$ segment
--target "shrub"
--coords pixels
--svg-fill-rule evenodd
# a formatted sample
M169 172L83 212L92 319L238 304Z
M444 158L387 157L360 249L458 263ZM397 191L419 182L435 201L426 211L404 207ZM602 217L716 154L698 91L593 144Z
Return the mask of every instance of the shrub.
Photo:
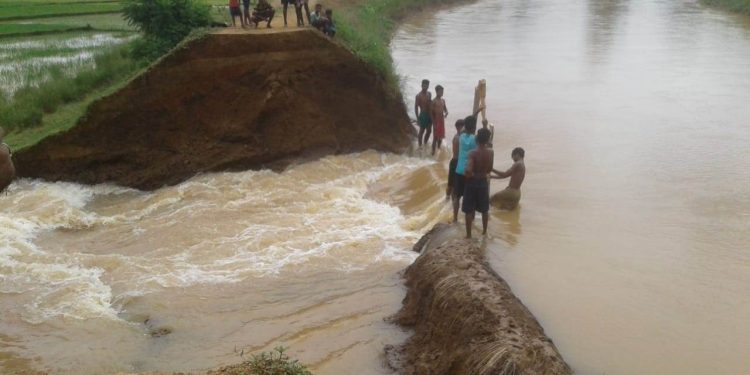
M153 59L158 58L185 38L194 29L209 26L211 22L209 8L197 0L125 0L123 8L124 17L130 25L135 27L144 34L143 38L134 45L134 55L139 58Z
M277 347L273 351L268 353L264 352L257 355L253 355L251 359L240 364L226 367L221 369L217 372L212 372L212 374L231 375L313 375L310 371L296 360L291 360L285 353L285 348L281 347Z

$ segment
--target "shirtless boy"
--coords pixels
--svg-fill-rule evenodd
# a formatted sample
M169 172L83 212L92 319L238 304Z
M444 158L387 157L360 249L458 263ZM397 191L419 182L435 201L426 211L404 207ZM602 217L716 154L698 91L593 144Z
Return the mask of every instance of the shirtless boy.
M15 169L11 159L12 153L10 147L6 144L2 142L3 134L2 128L0 131L0 192L4 191L10 184L15 176Z
M507 188L492 196L493 203L503 209L512 210L516 208L521 197L521 193L520 189L525 177L525 167L524 160L525 152L523 148L517 147L512 152L511 156L514 163L507 171L501 172L493 169L494 175L490 177L501 179L511 177Z
M494 154L492 149L488 147L491 134L488 129L482 128L477 132L476 141L478 147L469 154L468 165L465 171L466 184L462 209L466 217L466 237L471 238L472 225L476 211L482 212L482 224L483 230L482 234L486 236L489 214L489 184L488 177L493 170L493 162Z
M432 119L434 131L433 134L432 151L432 155L435 155L436 148L441 148L442 141L445 137L445 119L448 115L447 107L443 96L444 88L440 85L435 86L436 97L432 102L431 112L430 114Z
M456 170L459 154L459 136L463 129L464 123L464 119L460 119L455 122L456 133L452 140L452 158L450 161L449 166L448 185L446 191L446 200L452 196L455 183L457 177Z
M430 112L432 97L430 92L428 91L429 87L429 80L425 79L422 82L422 90L416 95L414 108L416 117L420 128L418 135L418 142L420 149L423 143L427 146L431 131L431 121ZM422 137L424 134L424 143Z

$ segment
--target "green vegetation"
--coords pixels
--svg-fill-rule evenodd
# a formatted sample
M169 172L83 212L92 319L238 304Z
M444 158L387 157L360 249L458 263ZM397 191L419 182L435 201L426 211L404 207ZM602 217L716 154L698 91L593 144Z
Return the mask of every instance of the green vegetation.
M57 24L26 24L16 23L18 24L10 23L4 24L0 23L0 36L9 37L7 36L31 35L55 32L65 32L77 30L90 30L90 27L82 26L76 26Z
M91 14L100 13L115 13L121 11L121 5L117 2L93 2L89 3L61 3L39 4L28 5L26 4L12 4L4 3L0 5L0 20L8 20L27 19L45 17L51 17L63 15Z
M398 80L394 70L389 48L389 42L395 27L394 21L403 17L409 12L428 6L432 7L442 4L454 3L459 0L371 0L362 1L360 5L353 5L335 11L334 16L337 26L337 37L341 38L357 55L380 71L384 73L389 80L394 90L398 89Z
M720 7L731 11L740 13L750 15L750 0L703 0L704 3L708 5Z
M93 56L94 68L82 70L73 75L66 74L63 67L48 67L44 73L49 75L48 79L36 85L27 85L16 91L12 99L0 99L0 125L7 131L13 131L25 128L35 127L42 124L44 114L54 113L60 106L80 100L92 91L119 81L126 77L137 68L136 62L129 58L129 45L123 45L108 52Z
M277 347L273 351L268 353L264 352L258 355L253 355L251 359L240 364L223 368L217 373L223 375L313 375L310 371L296 360L291 360L285 353L285 348L281 347Z
M134 52L137 57L155 59L167 52L191 33L193 29L210 26L211 18L208 7L203 3L193 0L126 0L123 8L124 18L144 34L143 38L137 42Z

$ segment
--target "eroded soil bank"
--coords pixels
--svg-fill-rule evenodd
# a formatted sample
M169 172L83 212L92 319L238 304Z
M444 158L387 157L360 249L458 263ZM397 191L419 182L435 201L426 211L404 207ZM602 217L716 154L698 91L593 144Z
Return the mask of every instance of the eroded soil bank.
M392 318L395 323L414 329L414 334L402 346L385 348L390 365L407 375L432 374L517 374L573 374L571 370L529 310L513 294L509 286L488 266L479 241L462 239L459 227L439 224L414 246L415 251L420 251L422 255L404 272L408 291L401 311Z
M401 98L388 89L382 76L343 47L310 29L291 32L266 34L210 35L195 41L176 51L116 93L93 104L80 124L69 131L48 138L16 155L18 176L93 184L105 182L148 190L178 183L202 172L283 167L293 159L373 149L399 153L408 147L412 130Z

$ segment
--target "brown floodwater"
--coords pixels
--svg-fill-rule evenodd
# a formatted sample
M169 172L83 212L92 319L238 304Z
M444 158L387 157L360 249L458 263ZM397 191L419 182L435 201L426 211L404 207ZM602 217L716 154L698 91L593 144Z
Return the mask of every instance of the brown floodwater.
M422 77L444 86L450 124L471 110L473 87L480 78L488 81L488 117L496 126L495 163L501 170L510 166L510 150L517 145L526 148L527 174L519 211L491 214L490 261L537 317L569 363L581 374L750 374L750 19L703 7L698 1L617 0L564 1L552 0L482 0L469 5L440 10L407 21L391 43L408 101L413 99ZM499 190L506 183L494 181L492 191Z
M442 165L428 159L368 152L329 158L292 167L282 173L267 171L202 175L179 185L148 193L111 186L90 186L22 180L16 182L0 201L0 374L32 369L58 373L93 374L148 371L185 371L209 369L219 365L237 363L255 353L282 345L317 374L391 374L382 363L383 346L401 342L408 334L382 320L398 310L405 292L398 273L416 257L410 248L423 232L448 213L437 184L445 177Z

